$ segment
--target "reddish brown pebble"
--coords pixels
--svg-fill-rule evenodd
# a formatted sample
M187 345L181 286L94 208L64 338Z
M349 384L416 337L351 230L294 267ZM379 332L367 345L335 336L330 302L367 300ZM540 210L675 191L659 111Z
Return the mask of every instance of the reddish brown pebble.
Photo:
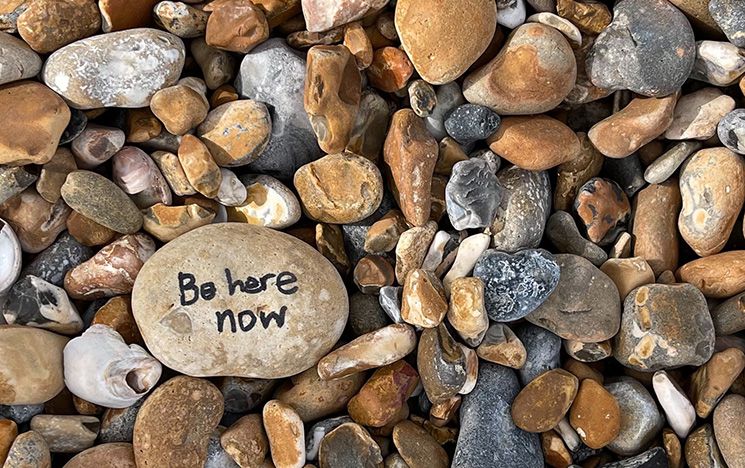
M68 217L66 221L66 226L70 234L80 243L87 246L99 246L104 245L112 241L117 234L116 232L106 227L101 225L77 212L73 211Z
M697 287L706 297L717 298L729 298L745 290L745 250L734 250L691 261L678 269L676 275L681 281L690 283Z
M529 432L545 432L555 427L568 411L577 393L579 382L575 376L562 369L555 369L543 373L528 383L514 399L511 409L512 419L519 428Z
M269 26L262 10L251 2L236 0L218 0L210 3L205 7L205 11L211 12L207 24L205 39L208 45L220 49L245 54L269 37Z
M390 423L414 391L420 381L415 369L404 360L399 360L375 371L368 381L363 385L359 392L350 400L347 408L350 415L356 422L365 426L382 427Z
M227 429L220 437L220 445L240 467L244 467L257 466L261 465L269 451L269 443L264 429L261 415L257 414L250 414L240 418Z
M577 432L585 444L591 448L598 449L603 447L615 439L620 431L621 417L620 408L616 399L595 380L585 379L581 383L571 408L569 415L570 424Z
M656 275L660 275L663 271L677 269L679 256L679 244L677 226L678 215L681 204L681 198L677 180L669 180L661 184L650 185L636 194L636 204L633 221L633 234L635 238L633 250L633 255L645 259Z
M355 267L353 275L355 283L362 293L371 294L375 294L384 286L390 286L394 283L395 277L395 273L393 268L389 261L384 257L376 255L367 255L360 260Z
M405 52L395 47L383 47L383 48L375 50L372 61L367 70L367 75L371 85L376 88L382 91L392 93L403 89L406 85L413 72L413 67Z
M143 345L143 341L136 323L132 314L130 300L130 296L117 296L110 299L97 311L92 320L91 324L103 324L112 328L121 335L125 342L129 344L135 343Z
M616 182L608 179L594 178L583 185L580 189L573 207L583 224L590 241L603 245L608 245L614 241L622 229L624 229L629 219L631 208L628 198Z

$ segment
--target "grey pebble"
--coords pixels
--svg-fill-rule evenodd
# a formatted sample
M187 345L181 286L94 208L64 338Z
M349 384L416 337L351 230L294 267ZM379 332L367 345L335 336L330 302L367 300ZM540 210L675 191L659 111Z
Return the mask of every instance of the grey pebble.
M600 266L607 260L608 256L606 252L600 247L582 236L572 215L564 211L557 211L549 218L546 229L546 235L549 241L552 243L559 253L568 253L584 257L596 266Z
M37 180L37 176L28 172L21 166L0 165L0 204L17 195L30 186Z
M437 88L436 97L437 103L429 116L425 118L425 126L434 138L438 141L447 136L447 133L444 124L445 119L452 110L461 104L465 103L465 99L462 94L461 89L457 82L453 82L443 85Z
M445 190L445 199L448 216L453 227L458 230L483 228L490 226L496 214L502 195L500 186L490 164L485 160L472 158L455 164L452 169L452 173Z
M30 48L27 43L20 39L4 32L0 32L0 85L13 82L19 80L31 78L38 74L42 66L42 60L39 55Z
M735 109L726 115L718 124L717 133L722 144L731 150L741 155L745 155L745 109Z
M745 0L710 0L708 7L710 15L725 34L731 43L740 48L745 48Z
M654 399L646 388L638 381L630 377L620 377L620 380L605 384L605 389L615 397L619 404L621 412L621 429L619 435L606 447L619 455L628 456L636 454L650 443L661 430L665 421L658 408Z
M460 143L464 145L487 139L491 135L496 132L501 122L499 115L489 108L481 105L468 103L460 106L453 110L444 122L445 129L450 136Z
M353 422L353 420L347 415L323 420L316 423L306 432L305 441L306 439L306 457L307 461L313 461L317 459L318 451L320 447L320 443L324 436L336 428L343 424Z
M561 338L547 330L529 323L524 323L514 328L515 335L520 339L526 349L527 359L525 364L522 368L518 370L518 376L522 385L526 385L539 375L549 370L558 368L560 365L560 355L562 344Z
M349 299L349 316L347 324L348 329L354 337L358 337L384 327L390 324L387 316L380 305L378 297L374 295L370 295L359 292L354 292Z
M225 377L219 382L218 387L222 393L224 398L224 407L226 413L245 413L253 410L257 408L263 403L268 400L278 381L273 380L254 378L232 377Z
M670 178L690 155L697 151L702 147L702 143L697 141L684 141L675 145L664 153L648 166L644 173L644 179L650 184L658 184L664 182Z
M81 244L71 235L66 231L56 239L54 243L35 257L33 261L22 270L21 275L33 275L57 286L62 286L64 282L65 273L89 259L94 255L95 251L90 247L85 246Z
M109 443L120 442L131 443L133 439L134 426L138 412L146 398L142 398L133 405L124 409L107 409L101 417L101 424L98 436L98 443Z
M378 298L380 306L393 323L403 323L403 320L401 316L401 304L403 287L399 286L385 286L380 289Z
M45 407L43 403L36 405L0 405L0 417L13 420L15 422L19 425L29 422L33 417L44 412Z

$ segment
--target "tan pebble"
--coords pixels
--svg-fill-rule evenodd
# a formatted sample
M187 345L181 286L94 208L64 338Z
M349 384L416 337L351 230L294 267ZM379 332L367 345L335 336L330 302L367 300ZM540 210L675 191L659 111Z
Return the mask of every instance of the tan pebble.
M642 257L635 257L631 258L614 258L607 260L604 264L600 266L600 270L611 278L616 285L619 291L621 301L623 301L629 292L639 286L655 282L655 276L653 271L647 262Z
M677 270L679 257L678 224L678 216L681 205L681 199L680 190L676 178L660 184L650 185L637 193L632 232L635 239L633 246L633 255L645 259L657 276L665 270Z
M393 250L397 245L402 233L408 229L405 218L399 210L393 209L388 212L379 220L372 224L367 232L364 245L364 250L369 253L381 254Z
M264 429L261 415L257 414L250 414L240 418L221 434L220 439L220 443L223 448L239 466L243 467L258 466L263 462L269 452L269 443Z
M18 434L18 429L17 425L13 420L7 419L2 419L0 422L0 462L4 463L13 442Z
M93 446L98 434L100 424L98 418L92 416L40 414L33 417L30 423L30 428L41 435L45 440L51 452L60 453L77 453Z
M151 13L154 7L160 0L99 0L98 2L102 17L102 28L105 33L147 26L151 21Z
M568 358L564 363L563 368L577 377L581 381L585 379L592 379L602 385L604 381L604 377L602 373L585 363L573 358Z
M117 296L110 299L102 306L98 309L93 318L91 324L101 324L109 326L117 332L128 345L134 343L142 345L143 341L131 310L130 296Z
M479 357L487 361L492 362L508 367L519 369L523 367L527 359L527 352L522 342L507 325L499 323L495 323L488 328L486 334L476 350Z
M222 179L220 170L207 147L200 139L192 135L184 135L178 150L178 157L187 178L193 187L202 194L209 198L213 198L217 195Z
M140 108L136 109L127 109L126 116L126 141L132 143L142 143L157 137L162 131L162 124L149 108Z
M302 421L295 411L289 406L277 400L270 400L263 408L263 420L270 448L272 460L276 468L302 468L305 464L305 440L304 429Z
M239 0L220 0L209 3L204 10L211 13L207 23L205 41L211 46L220 49L243 54L247 53L257 45L269 38L269 26L263 11L251 2L246 2Z
M377 294L381 287L393 285L395 278L395 273L392 265L386 258L378 255L365 255L356 265L353 272L353 279L358 288L365 294Z
M569 414L570 423L588 447L597 449L603 447L615 439L619 433L621 420L620 408L615 398L596 381L589 379L585 379L581 383Z
M534 22L543 24L554 28L563 34L569 41L572 47L576 48L582 46L583 41L580 31L573 23L566 19L553 13L547 12L540 12L529 16L526 20L526 22Z
M209 102L212 109L219 107L220 105L238 100L240 97L234 87L228 84L224 84L215 89L210 97Z
M745 250L733 250L694 260L679 268L676 275L681 281L690 283L697 287L706 297L715 298L727 298L745 291Z
M449 308L447 314L448 321L462 339L470 346L478 346L482 341L489 326L489 319L486 313L484 303L484 283L477 277L456 278L451 285Z
M402 421L395 426L393 430L393 441L399 453L410 468L446 468L450 466L448 454L435 438L430 435L424 428L410 421Z
M220 105L211 111L197 129L197 133L209 150L215 160L219 165L228 167L241 166L254 161L261 155L269 141L272 130L269 112L265 104L251 100L245 99L228 102Z
M70 234L80 243L87 246L101 246L109 243L117 236L116 232L72 210L66 221L66 226Z
M738 348L730 348L713 354L710 360L696 370L691 377L691 400L698 416L703 419L708 417L745 367L745 353Z
M18 18L17 23L18 33L31 48L40 53L49 53L77 40L90 36L98 32L101 25L101 18L99 10L95 4L88 0L34 0L27 3L27 8Z
M512 419L519 428L529 432L545 432L555 427L568 411L577 393L579 382L574 375L562 369L554 369L543 373L532 380L518 393L513 402L511 408Z
M546 464L554 468L566 468L572 464L572 455L561 437L555 432L553 430L541 433L541 446Z
M346 150L365 157L377 164L384 145L391 109L388 102L371 89L366 89L362 95L356 121L349 140Z
M712 18L708 7L709 1L705 0L670 0L670 2L683 12L696 28L706 32L706 35L712 35L717 36L721 35L721 30L715 20Z
M136 468L136 466L132 444L128 443L105 443L86 450L77 455L64 465L64 468Z
M358 373L331 380L322 380L318 373L315 365L309 369L291 378L275 392L274 398L285 403L293 408L304 423L318 420L342 411L346 408L347 404L360 389L365 381L365 373Z
M713 426L717 445L728 467L733 468L742 468L745 464L745 427L742 423L745 412L745 399L740 395L728 395L721 402L714 411Z
M264 175L247 177L244 181L247 191L247 195L243 204L233 207L228 207L227 212L229 221L237 221L277 229L284 229L294 224L300 219L301 213L300 203L294 193L277 179Z
M196 204L180 206L169 206L159 203L143 210L143 230L152 235L159 240L164 243L174 239L183 234L204 225L211 223L215 216L214 212L207 210Z
M689 467L693 468L714 467L721 467L726 466L716 442L712 425L707 423L692 432L687 438L685 444L685 459Z
M346 274L349 270L351 266L350 261L346 252L344 244L344 237L341 228L337 225L320 223L316 225L315 234L315 241L316 247L342 274Z
M669 428L664 428L662 434L663 447L666 453L670 468L683 468L682 459L682 447L679 439L673 430Z
M452 137L445 137L440 142L437 162L435 168L435 174L449 177L451 175L453 167L456 163L467 160L468 156L463 150L461 146Z
M15 438L4 464L2 468L51 468L51 455L47 444L42 436L34 431L28 431Z
M183 135L201 123L207 116L209 109L205 97L193 89L182 84L177 85L158 90L153 96L150 103L150 107L153 113L165 126L168 131L175 135Z
M235 73L236 60L230 53L207 45L205 38L197 38L192 41L190 49L194 58L202 72L206 83L209 89L214 90L227 83L233 80Z
M61 198L61 188L70 172L77 170L77 166L73 155L69 149L63 147L59 147L50 161L49 161L42 166L36 185L36 189L40 196L50 203L55 203Z
M370 378L362 387L356 395L351 398L348 405L348 411L353 420L366 426L381 427L391 423L416 388L419 380L416 370L404 360L399 360L375 371Z
M401 233L395 250L396 256L396 262L395 266L396 278L399 284L403 284L411 271L422 268L423 262L426 257L429 247L435 237L437 230L437 223L433 221L429 221L425 226L411 228Z
M580 154L580 144L576 135L569 127L557 120L550 117L541 115L529 117L508 117L503 119L496 133L490 137L487 141L491 150L521 168L534 171L545 170L570 161Z
M305 30L294 32L288 35L286 40L287 40L288 45L296 49L305 49L320 45L333 45L342 42L344 30L343 27L339 27L323 32L312 32Z
M719 121L728 113L735 108L735 102L733 98L724 94L717 88L710 87L701 89L681 97L675 108L673 121L665 133L665 138L672 140L683 140L690 139L707 140L715 135Z
M408 274L404 284L401 314L403 320L410 324L426 328L437 327L443 320L448 310L448 305L444 289L439 279L431 272L419 269L415 269Z
M557 12L560 16L567 19L577 26L583 32L594 35L600 34L610 23L612 19L612 15L607 6L599 1L595 0L557 0L556 4Z
M193 195L197 193L189 181L179 160L177 155L166 151L154 151L151 156L156 163L162 174L175 194L179 196Z
M367 68L371 65L373 58L373 50L371 42L360 22L354 22L345 26L343 43L354 56L358 69L363 70Z
M19 240L24 252L33 253L40 252L52 244L56 238L65 228L66 220L71 211L62 199L53 204L46 201L38 194L34 188L28 188L20 194L0 204L0 217L10 224Z
M367 75L371 85L376 88L384 92L392 93L403 89L412 75L414 70L412 65L404 51L394 47L384 47L379 49L375 50L371 64L367 69Z

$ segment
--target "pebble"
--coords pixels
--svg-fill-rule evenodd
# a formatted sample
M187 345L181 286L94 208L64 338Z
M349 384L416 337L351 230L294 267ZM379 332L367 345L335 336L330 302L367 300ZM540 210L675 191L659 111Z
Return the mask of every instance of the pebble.
M465 99L457 82L451 82L437 88L436 95L436 104L430 115L425 118L425 125L430 134L438 140L440 140L448 135L444 126L444 122L451 112L459 106L465 103Z
M32 185L38 179L36 175L26 171L23 166L18 166L0 165L0 204L19 194Z
M496 176L486 161L474 158L456 163L453 167L452 174L447 184L445 194L446 205L448 212L448 216L453 227L459 230L489 227L495 217L501 197L501 188Z
M414 68L405 52L395 47L384 47L379 49L375 50L371 64L367 70L367 76L370 83L373 87L383 92L392 93L403 90L407 84L414 71Z
M276 177L282 180L291 180L296 169L322 155L303 105L303 93L306 70L306 64L282 39L276 38L266 41L244 56L235 83L235 87L241 96L264 103L270 111L272 133L269 142L264 150L260 152L259 159L249 166L252 171Z
M745 367L745 353L738 348L730 348L714 353L709 361L699 368L692 374L690 395L698 416L704 419L708 417Z
M583 32L590 35L594 35L602 33L608 26L611 22L612 16L607 6L600 2L596 1L557 0L556 5L556 9L559 16L570 21Z
M397 286L385 286L380 288L378 297L380 306L388 317L393 323L402 323L403 321L401 314L401 304L403 287Z
M63 0L59 1L41 0L28 1L28 7L18 17L16 25L20 36L36 52L44 54L52 52L70 43L96 34L101 27L101 18L99 9L92 2L77 0Z
M51 203L55 203L61 198L61 188L65 181L68 174L76 170L77 166L73 154L67 148L58 148L51 160L43 165L35 186L38 193L47 201Z
M156 389L145 401L138 413L134 429L133 447L137 466L183 466L203 465L207 457L207 447L210 436L216 427L223 412L223 398L217 387L205 380L184 376L178 376L167 381ZM165 432L161 429L166 427L170 429Z
M497 22L504 27L512 29L516 28L525 22L526 12L526 8L524 0L501 0L497 2L498 17L497 15Z
M11 35L4 32L0 32L0 55L2 58L0 61L0 85L20 80L32 78L38 74L41 69L42 62L40 57L31 49L27 43Z
M339 153L325 156L298 169L294 177L294 184L303 205L304 212L313 220L330 223L342 224L360 221L374 213L380 205L383 195L383 180L379 170L373 163L364 157L348 153Z
M527 357L527 352L523 344L520 340L508 326L502 323L494 323L488 329L476 350L477 354L481 359L515 369L520 369L525 365Z
M462 348L458 346L443 323L434 328L426 328L421 335L417 351L417 366L422 384L428 399L433 403L439 403L457 395L466 383L466 356Z
M709 3L709 12L712 18L725 34L730 42L734 45L741 48L745 47L745 14L743 14L743 3L739 0L714 0Z
M232 221L244 222L255 225L276 229L284 229L294 224L300 219L301 213L300 203L294 193L278 180L270 176L263 175L241 176L241 179L247 191L247 195L243 203L235 207L228 207L228 219Z
M685 444L685 458L688 466L725 466L715 440L712 425L707 423L693 431L688 437Z
M454 261L448 272L443 279L443 285L447 293L449 293L452 283L455 279L468 276L471 272L481 254L489 247L490 237L485 234L475 234L464 239L458 247Z
M516 115L539 114L555 108L569 93L574 86L577 72L577 67L571 47L563 35L554 28L538 23L527 23L515 29L497 56L489 63L466 77L464 84L464 96L470 103L487 106L501 115ZM527 76L519 71L529 69L536 71ZM528 54L520 53L522 49L532 51Z
M525 385L531 381L536 377L546 371L560 367L560 363L559 358L561 350L561 340L558 336L547 330L529 323L525 323L518 326L514 327L515 334L522 343L526 350L527 358L524 365L518 371L518 375L521 383Z
M112 179L124 192L130 195L132 200L139 209L148 208L159 203L170 205L173 201L170 187L154 161L143 151L135 147L127 146L115 154L112 160Z
M493 238L493 247L498 250L512 253L522 249L539 247L550 211L551 201L551 188L547 172L538 172L525 170L515 166L501 170L497 175L498 183L503 189L502 198L495 219L490 228Z
M569 410L577 393L579 382L575 376L561 368L545 372L534 379L523 388L514 399L511 408L511 414L516 426L525 431L538 433L548 431L555 427Z
M706 140L716 135L717 125L724 116L734 109L735 105L734 99L724 94L717 88L708 87L685 95L679 99L675 109L672 122L664 134L666 139L677 140L684 140L689 139Z
M619 89L627 89L642 95L659 97L668 95L680 88L691 72L696 54L693 31L686 17L677 9L664 0L625 0L615 5L613 22L598 36L588 58L587 65L588 75L595 85L602 88Z
M745 305L745 294L741 293L728 299L711 309L711 314L717 336L724 336L736 333L745 329L745 315L744 311Z
M221 0L208 4L204 10L210 13L207 23L205 39L208 45L220 49L232 52L246 54L257 45L269 38L269 26L265 15L259 7L251 3L247 3L234 0Z
M402 213L398 210L392 210L387 213L379 220L372 224L367 232L365 239L364 248L365 252L381 254L392 251L398 245L400 237L408 228L406 221Z
M99 7L101 11L102 21L102 28L105 33L109 32L123 30L145 26L151 22L151 13L158 0L136 0L127 2L122 0L99 0Z
M30 428L44 438L51 452L60 453L78 453L91 447L94 443L98 433L99 419L91 416L72 416L50 415L36 415L31 421Z
M225 206L240 206L246 201L247 195L247 189L233 171L225 168L220 168L221 176L221 182L216 199L221 204Z
M719 123L717 129L717 134L721 142L729 149L741 155L745 155L745 109L735 109L727 114Z
M615 284L619 292L621 301L623 301L630 292L640 286L655 283L655 279L654 272L646 261L640 257L633 257L631 258L615 258L609 259L600 266L600 270L608 276Z
M347 407L349 414L355 422L371 427L377 428L386 426L392 423L405 405L408 398L412 396L419 383L419 376L416 370L404 360L398 360L376 370L368 380L351 399Z
M395 273L393 267L387 258L377 255L367 255L359 260L354 268L353 277L355 283L362 292L366 294L377 294L382 287L393 285L395 278Z
M60 334L73 335L79 333L84 327L83 322L76 308L70 301L65 290L40 278L30 275L26 275L14 284L8 293L2 313L6 323L21 325L46 329Z
M232 80L235 75L235 58L228 52L207 45L205 39L200 37L195 39L191 42L190 51L195 61L203 73L205 82L209 90L217 90L227 83Z
M612 180L595 177L591 179L579 188L573 207L580 221L582 227L590 241L600 245L608 245L614 242L620 233L625 229L630 217L631 208L628 198L619 185Z
M92 249L82 245L68 233L62 233L51 245L36 256L32 262L27 264L22 271L22 275L32 275L56 286L62 286L64 282L64 275L71 269L89 259L94 253Z
M479 346L489 327L489 319L484 304L484 283L478 278L457 278L451 285L449 306L447 314L448 321L462 339L470 346Z
M333 28L359 19L367 15L369 12L381 9L387 2L387 0L351 0L343 5L339 4L329 4L319 0L303 0L302 5L303 13L308 31L315 32L322 32Z
M358 424L350 423L345 423L332 430L321 440L318 455L320 465L332 467L354 466L365 467L382 466L383 458L380 448L377 443L370 435L367 430Z
M345 250L344 244L343 233L341 229L338 225L320 223L316 225L315 236L316 247L322 255L331 261L343 276L350 270L350 262Z
M663 183L675 174L680 166L687 160L690 155L701 149L701 143L694 141L684 141L675 145L649 165L645 171L644 176L645 180L651 184L656 184Z
M220 169L211 154L207 146L198 138L192 135L184 135L178 149L178 158L186 176L191 185L200 193L209 198L213 198L217 196L222 180Z
M710 358L714 348L714 330L704 297L696 288L689 284L650 284L638 288L630 292L625 298L620 331L615 338L613 349L615 358L625 366L646 372L686 365L700 366Z
M11 226L4 221L0 219L0 258L3 260L0 269L0 295L4 295L14 284L18 278L21 271L22 263L22 252L21 245Z
M558 254L553 257L561 272L553 292L530 314L526 317L528 321L545 328L565 339L587 342L600 342L611 338L618 332L621 313L619 294L612 280L604 273L583 257L569 254Z
M393 442L399 454L409 467L422 467L445 468L449 467L449 458L447 453L443 447L438 443L436 439L423 428L415 423L410 421L402 421L393 428Z
M401 316L404 321L417 327L430 328L437 327L443 320L448 310L448 304L444 289L438 278L431 272L419 269L415 269L406 275L403 292Z
M550 117L541 115L528 117L507 117L503 119L499 128L488 140L489 148L498 155L523 169L534 171L539 171L551 168L571 160L580 152L579 140L571 129L559 121Z
M48 445L43 437L37 432L31 430L21 434L16 438L11 446L4 464L4 468L24 468L28 467L41 468L51 468L51 457Z
M681 197L678 183L674 178L661 184L653 184L641 190L636 197L636 207L634 214L632 232L635 238L632 255L644 258L653 270L656 276L660 275L663 271L677 269L679 256L678 223L678 217L681 205Z
M125 343L130 344L134 343L139 345L143 344L142 338L131 311L130 296L116 296L105 302L96 312L91 321L91 325L99 324L108 326L121 335Z
M371 89L367 89L363 91L360 102L360 106L354 126L352 130L346 150L350 152L364 156L374 162L377 162L381 153L386 135L388 119L391 110L388 102Z
M745 291L745 284L741 275L745 260L745 251L729 251L691 261L678 269L676 275L681 281L690 283L697 287L706 297L719 298L728 298Z
M733 84L738 80L745 70L745 52L728 42L722 42L706 40L696 42L696 58L690 78L708 83L717 86L729 86Z
M655 401L646 388L638 381L629 377L624 377L605 385L605 389L615 398L620 408L620 430L618 436L607 445L608 449L620 455L629 456L639 453L642 449L648 446L661 430L664 424L664 420L658 409Z
M577 432L586 446L596 449L604 447L613 441L619 435L621 427L621 411L618 400L600 384L591 379L584 379L580 384L569 413L569 420L571 425Z
M431 0L425 3L412 0L403 0L396 3L395 26L403 47L420 76L429 83L439 85L451 82L460 77L486 50L495 32L497 20L497 6L489 0L470 0L457 6L444 0ZM464 28L468 28L470 34L463 34ZM433 11L438 14L429 15Z
M64 388L62 364L62 352L69 339L48 331L36 328L13 325L0 325L0 331L2 352L5 357L0 368L0 374L5 384L0 395L0 404L7 405L34 405L44 403L50 400Z
M742 461L745 454L745 434L742 426L739 422L745 413L745 398L740 395L730 394L725 397L714 410L713 423L714 432L716 437L716 443L727 465L734 468L742 466Z
M302 468L305 464L305 437L303 424L298 415L287 405L276 400L270 400L263 408L263 420L271 452L271 460L277 468Z
M255 414L250 414L242 417L230 426L220 437L220 444L222 447L239 466L251 466L260 465L264 460L269 451L269 443L263 425L261 415Z
M452 465L464 468L477 468L487 466L519 466L527 468L539 468L543 466L539 436L519 430L514 424L510 412L510 406L521 388L513 370L498 365L484 362L479 365L479 378L473 391L464 397L460 411L461 415L461 426L453 458Z
M79 169L92 169L104 163L121 150L125 142L126 136L124 132L117 128L107 127L94 124L90 124L76 137L72 141L71 149L75 157L75 161Z
M553 13L543 11L529 16L525 21L529 23L534 22L543 24L554 28L563 34L570 42L573 47L580 47L582 44L582 37L578 28L568 20Z
M68 175L65 182L61 188L61 195L65 202L75 211L108 228L120 233L127 234L136 232L142 225L142 216L136 206L123 191L108 179L98 174L88 171L74 171Z
M341 416L337 417L325 419L314 424L306 433L306 461L311 462L317 460L320 444L325 436L334 429L346 423L353 423L352 419L348 416Z
M490 319L497 321L513 321L524 317L532 312L544 302L554 290L559 282L559 266L552 255L544 250L527 249L511 255L497 250L487 250L479 258L474 268L473 275L483 281L485 286L484 302Z
M382 328L361 336L329 353L318 362L318 375L325 380L334 379L361 372L368 369L384 366L400 359L412 352L416 346L416 340L414 330L409 324L397 323Z
M640 160L637 154L632 155L621 159L605 158L603 172L609 176L613 180L619 184L628 197L632 197L646 185L643 175L644 171Z
M136 465L132 445L128 443L111 443L109 444L102 444L91 448L79 453L64 465L64 468L91 468L95 467L106 468L136 468Z
M176 154L165 151L156 151L151 154L151 157L160 170L161 174L165 179L170 187L177 196L195 195L198 192L192 187Z
M604 263L609 258L604 250L597 245L583 237L580 233L576 223L571 214L564 211L557 211L549 218L546 228L546 235L549 240L560 253L566 253L580 256L585 258L598 267Z
M0 205L0 215L13 229L21 245L23 251L29 253L38 253L50 246L61 232L65 229L65 221L71 210L62 200L52 204L43 199L33 188L28 188L20 194Z
M436 92L433 86L424 80L415 80L410 82L408 88L409 102L413 111L420 117L425 118L430 116L437 104L437 99Z
M204 11L181 2L165 1L161 1L154 7L153 12L156 22L169 32L182 38L194 38L204 35L206 28L208 19L210 15Z
M579 141L579 150L574 157L559 165L557 169L556 184L553 197L553 204L556 210L561 210L568 211L575 199L580 187L586 182L599 174L602 168L604 157L593 145L588 138L586 133L580 132L576 134Z
M117 234L116 232L91 220L72 210L66 221L66 225L69 234L76 242L88 247L105 245L113 241Z
M355 22L349 24L344 27L344 35L343 44L347 47L354 57L358 69L363 70L369 67L373 59L373 49L371 41L360 22Z
M206 118L209 108L207 101L203 94L189 86L182 84L172 86L158 90L151 98L150 107L153 113L164 125L167 131L175 135L183 135L196 127Z
M107 409L102 416L99 434L100 441L104 443L132 442L135 422L138 412L145 400L145 397L126 409Z

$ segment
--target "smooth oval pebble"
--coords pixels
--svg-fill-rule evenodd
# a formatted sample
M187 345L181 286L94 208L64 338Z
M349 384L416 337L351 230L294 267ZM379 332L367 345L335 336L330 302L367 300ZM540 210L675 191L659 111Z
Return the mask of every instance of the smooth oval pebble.
M713 422L713 427L717 444L725 461L730 468L739 468L743 466L743 460L745 460L745 426L741 423L745 417L745 397L735 394L730 394L719 403L714 411Z
M222 223L202 227L189 232L168 243L150 258L137 275L132 296L133 313L149 351L166 366L191 376L217 376L224 375L264 378L278 378L297 374L312 366L331 349L343 331L348 315L348 301L345 287L335 267L318 252L294 237L265 228L239 223Z
M0 295L4 294L11 288L18 278L21 270L22 260L22 254L21 245L11 226L0 218Z
M88 171L74 171L68 175L61 189L62 198L72 209L97 223L123 234L129 234L137 232L142 227L142 215L137 207L125 193L109 179L96 173Z
M153 29L141 28L95 36L72 43L58 50L48 57L42 72L42 79L47 85L66 99L73 108L90 109L104 107L119 107L136 108L148 106L152 95L159 90L175 84L181 74L185 58L185 48L181 39L170 33Z
M544 432L553 429L569 410L579 387L579 381L574 375L562 369L555 369L546 372L535 378L523 388L512 403L511 412L513 420L518 427L529 432Z
M38 54L31 49L25 42L12 35L0 31L0 85L18 80L30 78L36 75L41 69L42 61Z
M132 444L128 443L109 443L95 446L81 452L65 464L63 468L137 468L136 466Z

